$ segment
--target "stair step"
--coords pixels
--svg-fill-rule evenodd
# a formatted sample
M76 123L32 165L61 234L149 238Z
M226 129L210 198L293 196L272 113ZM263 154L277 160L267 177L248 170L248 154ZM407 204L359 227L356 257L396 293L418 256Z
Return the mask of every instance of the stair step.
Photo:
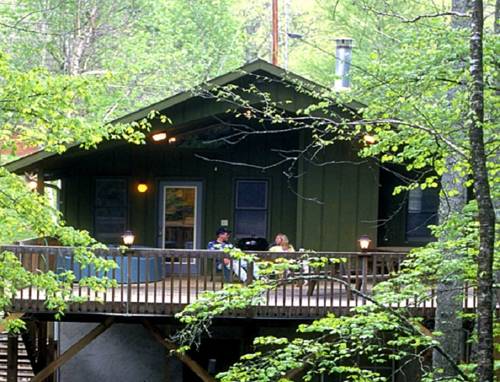
M18 368L17 366L18 375L17 382L27 382L31 380L34 376L28 356L27 352L21 337L18 337ZM0 333L0 382L5 382L7 379L7 357L8 341L8 337L7 333Z

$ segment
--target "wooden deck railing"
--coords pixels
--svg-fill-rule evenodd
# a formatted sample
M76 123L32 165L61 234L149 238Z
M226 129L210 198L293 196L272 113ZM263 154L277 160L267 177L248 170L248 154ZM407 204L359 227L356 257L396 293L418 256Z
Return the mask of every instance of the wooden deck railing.
M217 251L197 250L131 249L124 253L117 249L103 250L96 254L116 261L118 267L110 271L105 275L117 280L117 286L99 294L75 282L73 289L73 294L86 298L88 302L69 305L69 313L83 314L108 313L127 315L155 315L170 316L182 310L184 306L196 300L203 292L220 290L228 283L247 283L258 277L258 271L253 271L254 265L232 259L225 277L222 270L225 254ZM326 313L345 314L354 306L366 303L365 299L356 293L352 293L351 288L356 288L369 295L374 284L390 277L391 272L399 270L405 254L376 252L370 253L343 253L321 252L313 256L346 259L341 263L332 262L318 270L304 263L299 271L278 275L283 282L279 288L267 292L262 303L244 311L230 312L231 316L273 317L292 318L304 317L311 318L320 316ZM97 275L93 267L83 268L75 260L73 249L68 247L34 246L4 246L0 249L14 252L27 270L37 272L73 270L77 279ZM19 291L13 302L16 311L35 313L48 311L44 304L44 291L33 288L26 288ZM416 314L427 316L432 315L434 310L434 298L423 304L417 305L409 299L405 305L416 310ZM279 257L299 258L305 253L280 253L258 252L259 259L274 260ZM464 300L465 307L473 307L476 301L469 290ZM293 278L321 276L317 281L291 282Z

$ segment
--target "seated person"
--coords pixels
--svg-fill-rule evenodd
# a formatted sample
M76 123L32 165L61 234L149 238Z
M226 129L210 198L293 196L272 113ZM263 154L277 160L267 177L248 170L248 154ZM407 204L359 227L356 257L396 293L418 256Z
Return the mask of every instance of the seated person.
M216 232L216 239L209 242L207 246L207 249L212 250L222 250L226 248L233 248L233 246L229 241L231 233L232 232L225 227L219 227Z
M247 278L247 262L244 260L236 261L236 260L231 263L230 259L227 257L223 257L223 264L217 261L217 270L223 269L224 282L229 282L231 279L231 269L237 277L243 282L246 282ZM216 239L209 242L207 248L210 250L223 250L226 248L233 249L233 245L229 241L231 231L224 227L220 227L216 232ZM255 266L254 271L254 277L257 277L257 270Z
M274 245L269 248L269 252L295 252L295 251L294 247L290 244L287 235L286 235L282 233L278 233L276 236ZM302 270L305 274L309 273L309 267L307 261L302 264ZM286 272L287 275L290 272Z
M231 231L224 227L219 227L216 232L216 239L209 242L206 249L213 250L223 250L226 248L232 249L233 245L229 242ZM229 282L230 275L230 271L229 266L230 262L229 258L224 257L223 259L224 267L218 258L216 261L216 266L218 271L223 270L224 274L224 280Z
M278 233L276 236L275 240L275 244L268 250L271 252L295 252L295 250L293 246L289 243L289 239L286 235L282 233Z

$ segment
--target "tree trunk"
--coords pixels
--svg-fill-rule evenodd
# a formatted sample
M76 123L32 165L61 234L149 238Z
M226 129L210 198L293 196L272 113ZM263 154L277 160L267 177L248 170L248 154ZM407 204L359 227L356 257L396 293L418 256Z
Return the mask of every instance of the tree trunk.
M496 0L495 7L494 30L495 35L500 35L500 0ZM500 198L494 198L493 201L493 206L494 208L496 221L500 220ZM500 98L500 70L495 73L496 96ZM500 302L500 289L496 289L493 298L493 308ZM500 270L497 270L494 275L494 283L499 285L500 281ZM500 152L497 151L496 155L494 159L495 163L500 163ZM500 318L497 313L496 318Z
M441 346L445 351L456 363L460 362L463 352L463 321L460 314L463 309L463 281L458 277L454 279L452 274L451 279L441 281L437 286L436 297L435 330L443 334L439 339ZM450 213L459 213L464 207L467 201L465 183L466 179L455 171L451 170L458 161L453 155L449 155L446 159L446 168L451 169L441 177L441 193L439 211L439 223L443 225ZM443 370L442 376L456 376L456 371L447 359L443 357L441 353L435 351L433 355L433 368ZM463 257L463 253L458 253L454 251L449 251L444 254L445 259L450 261L459 259Z
M500 0L497 0L495 4L495 9L494 28L494 32L495 34L499 34L500 32Z
M64 61L63 72L70 75L78 75L84 72L86 68L87 56L93 44L96 40L97 26L99 11L98 3L84 0L77 0L75 9L73 31L69 33L64 42Z
M477 278L478 288L477 307L478 353L477 361L478 365L477 372L478 381L482 382L493 381L493 311L492 307L493 295L493 262L495 231L495 216L491 196L486 165L486 159L482 125L484 121L484 90L483 67L483 48L482 44L483 32L483 0L473 0L472 31L470 42L470 55L471 61L470 72L472 82L471 86L470 105L471 114L468 120L468 130L471 149L471 158L474 181L475 198L478 205L479 231L480 241L478 259L477 258L478 268Z
M440 339L441 347L457 364L461 361L463 350L463 321L460 314L463 309L463 282L452 277L448 280L443 280L437 285L436 297L435 330L442 333ZM441 176L441 194L439 204L439 224L444 224L451 213L461 213L467 202L467 190L464 185L467 179L457 171L452 170L459 161L452 152L446 159L446 168L450 170ZM450 377L456 376L456 372L450 363L436 350L433 355L433 368L443 370L442 376ZM466 13L470 8L469 0L452 0L452 10L461 13ZM470 27L470 22L467 18L453 17L452 22L452 28L465 28ZM443 254L446 260L456 260L462 258L464 253L457 253L453 251L449 251ZM448 95L451 102L456 92L464 89L454 88ZM458 134L465 134L460 128ZM458 140L466 138L457 136Z

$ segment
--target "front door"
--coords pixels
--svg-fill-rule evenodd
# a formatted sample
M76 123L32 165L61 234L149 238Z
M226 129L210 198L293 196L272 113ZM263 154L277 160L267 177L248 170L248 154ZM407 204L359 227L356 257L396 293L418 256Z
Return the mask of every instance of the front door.
M170 249L197 249L201 248L201 214L202 182L191 182L177 181L175 182L160 182L161 195L160 206L161 204L160 219L160 247Z

